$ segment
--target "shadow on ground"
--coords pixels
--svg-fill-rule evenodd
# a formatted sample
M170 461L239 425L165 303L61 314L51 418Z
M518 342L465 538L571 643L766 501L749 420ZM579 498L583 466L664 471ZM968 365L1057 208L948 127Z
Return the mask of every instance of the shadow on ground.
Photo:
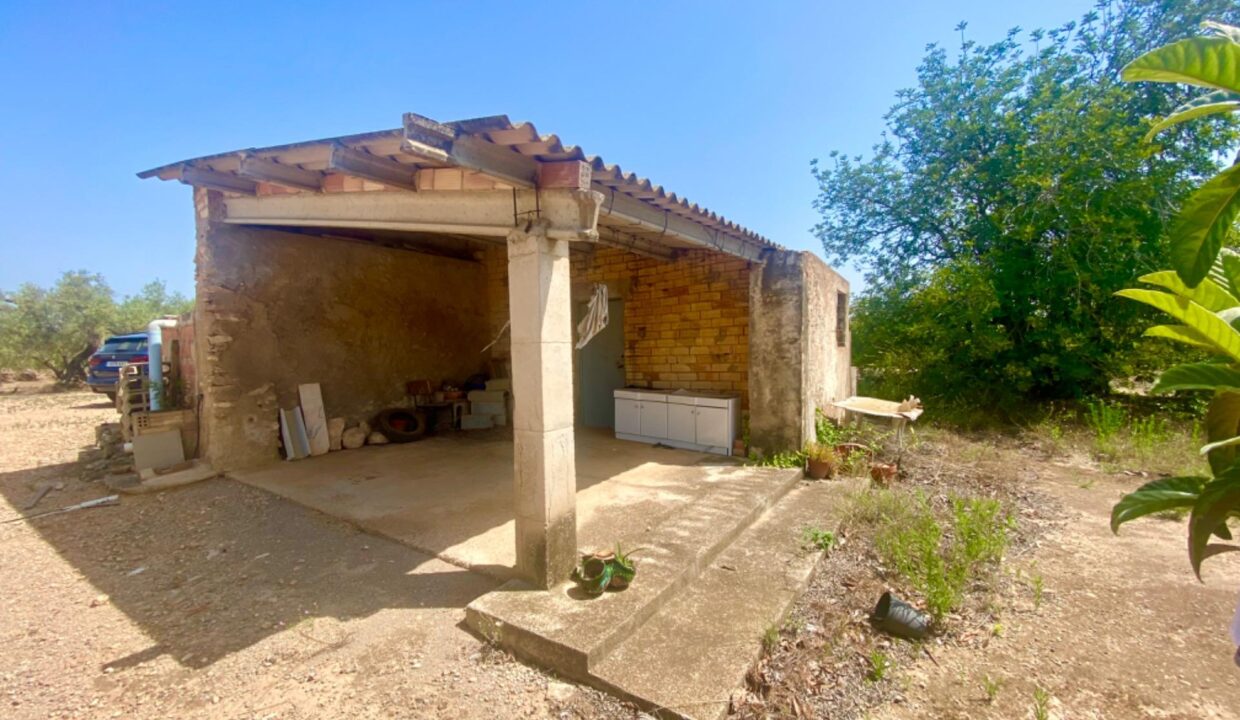
M325 616L347 621L392 608L462 608L497 583L268 493L228 480L220 479L150 496L124 496L119 506L93 509L0 525L0 542L9 542L31 530L107 598L95 599L116 606L153 641L146 649L109 660L103 667L129 667L165 654L187 667L202 667L306 620ZM36 483L60 479L67 481L66 491L50 495L37 510L50 509L108 494L100 484L76 481L77 465L71 463L0 474L0 492L14 509L25 506Z

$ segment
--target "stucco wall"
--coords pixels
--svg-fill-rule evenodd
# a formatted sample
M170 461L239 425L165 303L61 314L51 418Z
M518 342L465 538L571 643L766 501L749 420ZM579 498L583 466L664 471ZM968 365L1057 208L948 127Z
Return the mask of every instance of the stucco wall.
M837 293L849 294L847 281L810 252L774 252L763 265L755 266L750 281L750 444L764 453L798 449L814 438L814 425L817 408L835 416L831 401L848 397L851 341L845 314L841 347L837 339Z
M319 382L328 417L368 418L378 410L403 400L408 379L461 380L486 367L480 351L488 341L485 270L482 264L333 239L214 223L218 206L206 206L208 192L195 191L199 212L196 315L200 384L207 401L204 423L205 452L218 469L236 469L277 459L277 408L298 406L297 386L301 383Z
M812 253L801 253L801 259L805 309L803 323L805 339L803 361L803 395L805 402L801 410L803 440L814 439L816 410L821 409L832 417L842 417L842 412L831 406L831 402L848 397L850 388L851 342L847 313L837 314L839 293L843 293L847 303L849 288L847 281ZM842 335L837 333L837 319L843 317Z

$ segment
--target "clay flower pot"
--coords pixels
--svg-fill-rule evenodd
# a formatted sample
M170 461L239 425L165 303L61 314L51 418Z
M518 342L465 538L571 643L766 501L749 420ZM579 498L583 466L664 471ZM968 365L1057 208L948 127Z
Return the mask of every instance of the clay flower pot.
M808 458L806 465L806 475L813 479L820 480L825 479L834 475L837 464L833 461L818 460L813 458Z
M580 566L575 572L575 578L585 592L591 595L601 595L607 588L613 577L612 556L611 552L583 556Z
M870 468L871 478L874 483L881 486L887 486L890 482L896 478L898 469L895 464L885 463L872 463Z

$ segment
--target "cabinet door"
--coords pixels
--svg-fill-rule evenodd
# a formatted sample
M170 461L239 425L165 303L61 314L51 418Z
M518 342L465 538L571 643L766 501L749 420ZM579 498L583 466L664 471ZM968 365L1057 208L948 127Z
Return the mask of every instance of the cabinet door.
M696 443L696 408L692 406L673 403L668 403L667 436L670 440L692 443Z
M666 438L668 422L668 404L663 402L656 402L643 399L640 403L640 419L641 435L654 438Z
M615 432L624 434L635 435L640 435L640 403L636 400L625 398L615 398Z
M729 423L730 414L726 408L696 407L696 442L701 445L717 447L729 447L731 442Z

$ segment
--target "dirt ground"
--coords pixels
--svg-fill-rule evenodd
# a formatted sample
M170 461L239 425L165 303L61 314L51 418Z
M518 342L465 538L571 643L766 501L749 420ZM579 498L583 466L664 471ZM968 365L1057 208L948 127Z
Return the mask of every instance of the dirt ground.
M1234 555L1215 558L1205 563L1205 585L1196 580L1188 564L1184 520L1151 518L1128 523L1117 537L1109 529L1110 508L1119 496L1149 479L1134 471L1104 474L1083 454L1049 453L1026 439L958 435L935 431L912 448L901 489L914 489L945 502L945 494L998 498L1014 511L1017 524L1002 568L985 587L973 587L965 607L947 617L943 634L926 642L925 649L875 633L867 619L877 597L895 583L875 562L871 542L855 533L829 557L782 632L778 644L754 671L739 717L817 717L904 720L935 718L1240 718L1240 669L1233 663L1229 627L1237 599L1240 560ZM890 664L879 679L873 673L875 654ZM917 601L895 586L898 595Z
M635 711L593 691L562 683L492 650L462 628L465 604L494 587L495 582L261 491L225 479L155 495L124 496L120 505L0 525L0 644L0 716L11 718L357 718L634 717ZM0 394L0 521L17 516L42 483L61 483L30 512L56 508L109 494L100 483L79 481L77 450L93 443L95 424L117 417L102 397L86 392L31 394L28 386L20 395Z
M1203 567L1204 585L1194 577L1187 560L1185 521L1149 518L1125 524L1117 537L1109 529L1110 508L1120 496L1150 479L1123 473L1107 475L1071 458L1048 459L1035 447L998 447L981 465L984 472L1026 479L1059 506L1062 515L1031 551L1016 558L1009 570L1018 572L1023 589L1001 615L1002 634L977 643L949 645L933 651L938 665L922 660L898 681L905 689L903 702L887 704L871 715L876 719L945 718L1033 718L1037 688L1050 695L1045 704L1049 718L1164 718L1191 719L1240 718L1240 668L1234 663L1229 628L1240 592L1240 558L1225 555L1209 560ZM989 702L982 683L986 677L1001 684L993 702ZM1043 602L1035 604L1031 578L1041 577Z
M352 718L635 717L635 711L593 691L566 684L493 651L462 628L463 606L495 585L489 580L255 489L223 479L151 496L124 497L120 505L0 525L0 643L0 716L18 718ZM963 440L948 453L985 477L1023 484L1046 505L1045 528L1009 562L1013 590L999 611L1002 633L989 626L966 629L967 642L931 644L934 659L903 655L879 692L886 702L864 711L871 718L1034 718L1034 688L1046 690L1050 718L1240 718L1240 669L1233 664L1227 629L1237 598L1240 558L1226 555L1206 562L1206 584L1197 583L1185 559L1183 522L1146 520L1130 523L1114 538L1106 522L1113 499L1145 479L1104 473L1025 447ZM15 518L43 483L64 483L41 500L35 512L107 495L100 483L80 481L76 452L93 442L94 424L116 417L101 397L81 392L4 394L0 396L0 520ZM838 609L862 633L870 594L857 592ZM986 676L1000 684L991 703L981 685ZM1032 577L1043 579L1042 602L1033 602Z

